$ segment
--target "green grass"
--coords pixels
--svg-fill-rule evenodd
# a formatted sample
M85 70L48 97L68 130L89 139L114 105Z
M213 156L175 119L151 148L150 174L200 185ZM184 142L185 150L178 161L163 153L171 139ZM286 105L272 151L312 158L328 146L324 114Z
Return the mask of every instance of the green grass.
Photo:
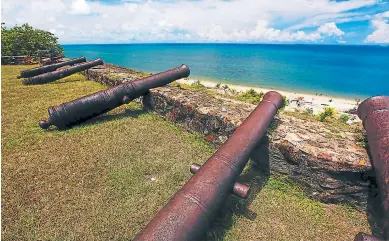
M322 122L326 121L330 121L336 119L337 117L337 112L335 108L333 107L325 107L322 113L321 113L317 116L318 120Z
M145 112L136 104L130 104L116 109L87 123L65 131L51 130L47 131L39 129L38 120L47 118L47 106L59 104L105 88L77 74L53 83L34 86L23 86L16 77L20 71L32 66L2 66L2 239L10 240L128 240L134 237L169 199L190 177L189 166L192 162L203 163L215 150L197 135L187 133L161 118ZM365 213L339 206L322 204L308 199L296 185L280 177L272 176L262 190L261 172L247 166L243 179L252 184L253 192L247 200L240 200L232 195L221 208L222 212L207 235L208 239L225 240L351 240L358 231L370 232Z
M190 84L182 83L178 84L177 82L173 82L169 85L176 87L179 86L184 89L187 89L196 91L200 91L207 92L207 88L198 80Z
M253 88L242 93L237 95L236 98L241 101L253 104L258 104L262 99L264 95L264 93L262 92L259 93L254 90Z

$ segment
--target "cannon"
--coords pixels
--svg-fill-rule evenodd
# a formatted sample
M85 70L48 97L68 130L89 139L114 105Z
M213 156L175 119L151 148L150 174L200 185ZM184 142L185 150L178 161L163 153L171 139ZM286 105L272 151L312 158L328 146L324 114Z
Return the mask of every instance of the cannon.
M52 60L50 58L42 57L40 59L40 63L42 63L42 64L50 62Z
M62 56L53 56L55 57L46 58L42 59L41 62L44 66L49 65L55 63L56 63L56 61L64 57Z
M124 83L113 87L75 100L70 102L64 103L58 106L52 106L48 108L49 117L49 121L40 121L39 126L44 129L47 129L50 125L54 125L61 129L66 128L107 112L121 105L129 103L132 100L148 93L150 89L163 86L178 79L188 77L190 73L189 68L185 65L180 65L182 66L163 72L141 79Z
M64 57L60 55L58 56L51 57L51 60L54 61L58 60Z
M383 208L383 218L384 238L389 239L389 96L376 96L367 99L362 102L357 109L357 113L360 119L363 121L363 125L367 133L369 150L371 155L372 162L375 172L378 186L382 200Z
M98 58L98 59L80 64L75 66L70 67L65 69L54 71L55 72L46 73L36 76L25 79L21 82L25 85L27 85L42 84L52 82L57 80L71 75L78 72L83 71L96 66L100 65L104 64L103 63L102 59Z
M235 191L237 184L237 179L247 163L251 153L265 133L267 128L283 102L282 96L278 92L270 91L264 95L263 99L252 113L248 117L234 132L226 142L217 150L215 154L208 159L205 164L198 169L196 164L191 167L192 171L196 173L189 180L169 201L134 239L137 241L141 240L156 241L167 240L171 241L196 240L202 240L202 237L210 226L213 219L216 215L230 193Z
M27 70L21 71L20 76L16 77L19 78L27 78L39 75L57 70L57 69L67 65L73 65L79 63L86 62L86 58L85 57L81 57L79 58L73 59L59 63L52 64Z

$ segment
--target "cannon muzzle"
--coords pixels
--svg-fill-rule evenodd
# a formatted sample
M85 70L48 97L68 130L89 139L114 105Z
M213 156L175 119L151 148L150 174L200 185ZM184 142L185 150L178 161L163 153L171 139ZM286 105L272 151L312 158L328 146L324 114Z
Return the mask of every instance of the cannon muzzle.
M27 78L39 75L57 70L59 68L64 67L62 66L73 65L79 63L86 62L86 58L85 57L82 57L78 58L62 62L35 68L27 70L21 71L20 76L16 77L19 78Z
M179 79L184 78L189 76L190 72L189 68L185 65L180 65L182 66L163 72L141 79L124 83L113 87L75 100L70 102L64 103L58 106L52 106L48 108L49 116L49 121L41 121L39 124L41 128L46 129L51 125L54 125L61 129L66 128L107 112L121 105L126 104L135 99L147 93L150 89L162 86Z
M189 180L170 200L135 238L137 241L141 240L156 241L167 240L171 241L196 240L202 240L202 236L207 231L210 226L212 221L230 193L234 191L237 179L247 163L251 153L254 148L259 142L282 103L283 99L279 93L272 91L265 94L263 99L252 113L248 117L234 132L230 137L200 169L195 165L192 166L192 172L197 172Z
M363 121L363 125L367 133L368 140L368 144L376 176L384 211L384 222L383 226L384 230L384 237L389 240L389 96L376 96L365 100L359 106L357 112L359 118Z
M104 64L102 60L103 59L98 58L98 59L91 61L87 62L74 66L64 69L48 73L46 73L36 76L28 78L23 80L23 84L26 85L42 84L52 82L63 78L71 75L78 72L83 71L96 66Z

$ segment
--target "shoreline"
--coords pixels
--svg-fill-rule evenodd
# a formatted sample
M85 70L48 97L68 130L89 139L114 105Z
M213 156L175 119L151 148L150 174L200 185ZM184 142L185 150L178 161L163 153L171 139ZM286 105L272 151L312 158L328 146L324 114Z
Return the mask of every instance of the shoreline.
M322 97L326 97L330 99L334 99L345 100L348 102L353 103L358 99L362 101L370 97L371 96L353 96L353 97L338 95L325 94L321 92L320 95L314 94L313 92L301 90L289 90L284 88L270 87L263 87L259 85L251 84L240 83L236 83L228 81L224 81L223 79L215 79L207 77L201 76L196 76L187 78L191 81L195 81L199 80L202 84L206 83L212 86L209 87L215 87L216 84L221 83L221 85L227 85L231 87L233 86L237 88L236 90L243 88L244 89L255 89L271 91L270 90L276 91L281 93L282 92L286 94L304 95L309 96Z
M318 95L286 91L269 88L255 87L248 86L235 84L231 84L224 82L218 82L211 80L206 80L186 78L177 81L178 83L187 84L191 84L199 80L201 84L208 88L215 88L218 83L222 86L227 85L229 88L234 89L238 92L244 92L248 90L253 89L258 92L262 92L265 93L269 91L276 91L286 97L290 104L285 108L291 110L296 109L312 109L314 114L320 113L326 106L333 107L339 112L344 112L352 109L357 107L357 102L355 99L345 98L323 95Z

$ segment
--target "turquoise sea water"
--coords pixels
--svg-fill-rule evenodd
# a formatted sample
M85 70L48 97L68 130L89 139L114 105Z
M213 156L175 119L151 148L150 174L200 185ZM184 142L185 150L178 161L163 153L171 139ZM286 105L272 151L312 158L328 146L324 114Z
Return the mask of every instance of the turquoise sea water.
M389 95L389 46L352 46L330 45L277 45L255 44L130 44L110 45L63 45L66 57L73 58L81 56L85 56L88 60L100 57L106 62L121 66L154 73L162 71L178 66L183 63L188 65L191 70L191 78L217 81L228 83L277 89L296 92L328 95L351 98L364 98L376 95Z

